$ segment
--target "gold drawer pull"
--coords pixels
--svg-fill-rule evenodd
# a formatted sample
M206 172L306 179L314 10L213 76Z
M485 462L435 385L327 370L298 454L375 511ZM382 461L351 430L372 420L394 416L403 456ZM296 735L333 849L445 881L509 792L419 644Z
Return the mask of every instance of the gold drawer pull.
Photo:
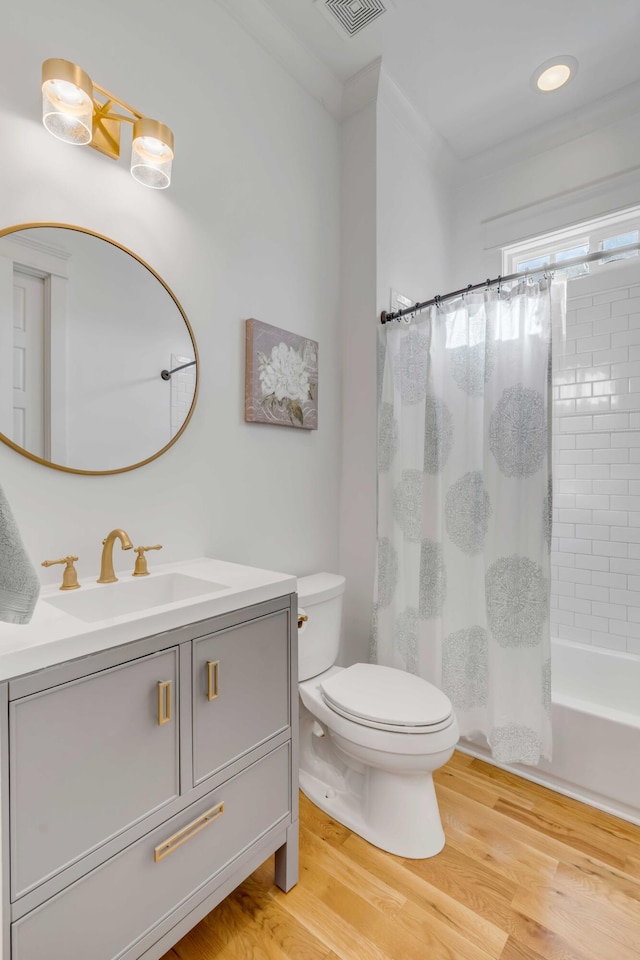
M304 623L308 621L309 617L305 614L299 614L298 617L298 629L301 629Z
M220 802L201 816L176 833L167 840L156 847L154 853L154 858L155 862L159 862L187 841L193 837L224 813L224 802Z
M166 681L164 682L158 682L158 725L164 725L172 720L172 681Z
M207 664L208 674L207 697L210 702L219 696L219 673L220 661L208 661Z

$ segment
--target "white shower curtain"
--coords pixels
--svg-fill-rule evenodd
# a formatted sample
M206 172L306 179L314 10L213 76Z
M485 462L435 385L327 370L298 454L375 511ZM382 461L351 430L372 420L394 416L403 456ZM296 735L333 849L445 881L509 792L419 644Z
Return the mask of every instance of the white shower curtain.
M551 530L550 435L550 353L552 314L561 321L565 299L565 284L545 279L537 283L523 282L508 290L495 287L433 307L410 322L391 322L379 328L378 539L375 604L371 660L416 673L442 688L452 700L462 735L484 734L497 761L537 764L542 756L551 759L549 611L549 554Z

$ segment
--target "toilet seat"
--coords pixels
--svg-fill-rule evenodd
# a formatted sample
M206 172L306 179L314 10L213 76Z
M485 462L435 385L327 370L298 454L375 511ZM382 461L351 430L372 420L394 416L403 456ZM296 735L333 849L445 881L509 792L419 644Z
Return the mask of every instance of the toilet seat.
M397 669L374 664L359 663L334 673L320 683L320 693L327 707L347 720L376 729L405 734L418 734L433 733L448 728L454 721L452 706L446 695L425 680Z

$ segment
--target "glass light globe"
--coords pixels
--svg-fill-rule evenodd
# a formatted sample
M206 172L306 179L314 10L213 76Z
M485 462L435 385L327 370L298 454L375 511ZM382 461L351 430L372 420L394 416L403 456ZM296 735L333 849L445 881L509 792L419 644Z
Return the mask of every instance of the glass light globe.
M134 179L146 186L156 189L165 189L170 185L173 156L173 135L168 127L158 122L144 117L134 124L130 171Z
M55 137L67 143L81 145L89 143L92 138L93 90L90 78L76 65L64 60L47 60L43 65L42 104L42 117L45 128Z

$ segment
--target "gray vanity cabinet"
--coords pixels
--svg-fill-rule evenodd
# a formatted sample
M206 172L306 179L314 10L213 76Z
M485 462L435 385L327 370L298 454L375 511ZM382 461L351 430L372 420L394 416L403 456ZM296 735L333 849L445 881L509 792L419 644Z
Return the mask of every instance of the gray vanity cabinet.
M193 660L194 784L199 783L227 763L288 727L290 712L289 647L285 612L281 611L193 641Z
M158 960L195 924L274 852L276 883L286 891L297 881L297 601L291 594L23 675L0 684L2 802L2 923L1 960Z
M178 648L174 648L42 691L10 703L11 891L14 899L90 851L94 847L117 835L179 795L178 708L177 698Z

